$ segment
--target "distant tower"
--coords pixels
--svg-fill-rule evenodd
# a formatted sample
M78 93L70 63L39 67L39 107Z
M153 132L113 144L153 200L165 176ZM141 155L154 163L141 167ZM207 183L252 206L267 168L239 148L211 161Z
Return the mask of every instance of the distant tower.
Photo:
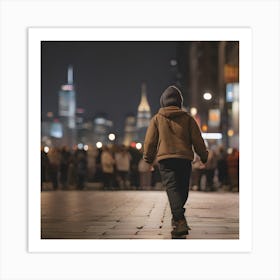
M68 69L67 82L68 80L67 84L69 85L73 85L73 69L72 65L69 65Z
M59 92L59 116L61 120L63 127L63 137L62 144L71 147L76 143L76 95L74 86L73 71L73 67L70 65L67 72L67 83L61 86L61 90Z
M138 107L137 120L136 129L137 127L138 140L139 142L143 142L145 137L146 130L149 125L149 124L151 117L151 112L149 104L147 98L146 84L144 83L142 83L141 90L141 99L140 103Z

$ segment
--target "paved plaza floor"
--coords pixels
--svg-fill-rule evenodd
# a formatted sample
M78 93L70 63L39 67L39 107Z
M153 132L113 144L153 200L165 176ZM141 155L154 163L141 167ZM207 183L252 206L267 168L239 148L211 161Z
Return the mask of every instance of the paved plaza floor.
M171 213L166 193L161 191L70 191L57 190L59 191L42 191L41 196L41 238L46 239L171 239ZM239 194L228 192L206 192L190 191L188 201L186 207L186 215L190 228L189 235L182 238L193 239L239 239Z

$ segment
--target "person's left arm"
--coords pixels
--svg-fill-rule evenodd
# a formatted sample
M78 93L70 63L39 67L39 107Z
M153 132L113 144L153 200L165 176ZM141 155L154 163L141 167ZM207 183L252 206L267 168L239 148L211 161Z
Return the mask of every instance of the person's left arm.
M158 144L159 136L158 128L156 123L156 119L154 118L153 118L152 119L147 130L144 143L144 147L143 158L147 163L152 164L154 161L156 157Z

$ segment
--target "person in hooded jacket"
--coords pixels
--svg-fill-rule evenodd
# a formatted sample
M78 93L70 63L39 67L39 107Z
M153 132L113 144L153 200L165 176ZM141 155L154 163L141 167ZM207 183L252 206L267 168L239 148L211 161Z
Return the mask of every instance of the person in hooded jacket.
M183 99L181 92L176 86L169 86L162 94L160 100L161 107L157 114L153 116L151 120L145 136L143 157L145 161L151 165L151 171L153 162L157 159L159 166L162 182L166 189L167 194L172 214L172 227L173 225L172 235L183 235L188 234L189 229L185 216L185 205L188 198L191 169L191 164L194 158L194 151L197 153L203 163L207 163L208 152L201 134L199 127L193 117L188 113L182 109Z

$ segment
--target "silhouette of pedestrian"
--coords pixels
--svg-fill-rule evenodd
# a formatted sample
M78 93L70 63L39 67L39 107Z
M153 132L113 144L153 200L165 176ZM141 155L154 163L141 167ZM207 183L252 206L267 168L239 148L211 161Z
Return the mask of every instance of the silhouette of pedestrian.
M58 175L60 163L60 153L58 148L56 147L52 147L48 153L49 163L49 167L50 177L52 184L53 190L57 190L58 188Z
M41 149L41 190L43 190L43 183L47 181L48 177L49 163L48 155L47 154L44 150L42 146Z
M130 154L127 150L125 146L121 146L119 151L115 153L115 162L117 175L117 179L120 190L121 189L129 188L130 186L129 176L130 166L131 159L132 159Z
M61 154L60 169L60 181L63 189L66 189L67 187L67 183L68 169L69 165L70 153L69 149L67 146L63 146L61 150Z
M217 160L218 178L220 186L221 187L225 186L227 183L227 163L227 154L223 146L220 146L218 150Z
M85 184L87 173L87 164L86 153L79 152L77 156L77 187L79 190L83 190L85 188Z
M227 159L227 163L229 182L231 191L239 191L239 151L235 148L233 148L232 152L228 155Z
M104 146L103 149L101 156L101 162L103 174L103 180L104 184L103 189L106 190L113 190L114 188L114 169L115 161L112 154L110 150L107 146Z

